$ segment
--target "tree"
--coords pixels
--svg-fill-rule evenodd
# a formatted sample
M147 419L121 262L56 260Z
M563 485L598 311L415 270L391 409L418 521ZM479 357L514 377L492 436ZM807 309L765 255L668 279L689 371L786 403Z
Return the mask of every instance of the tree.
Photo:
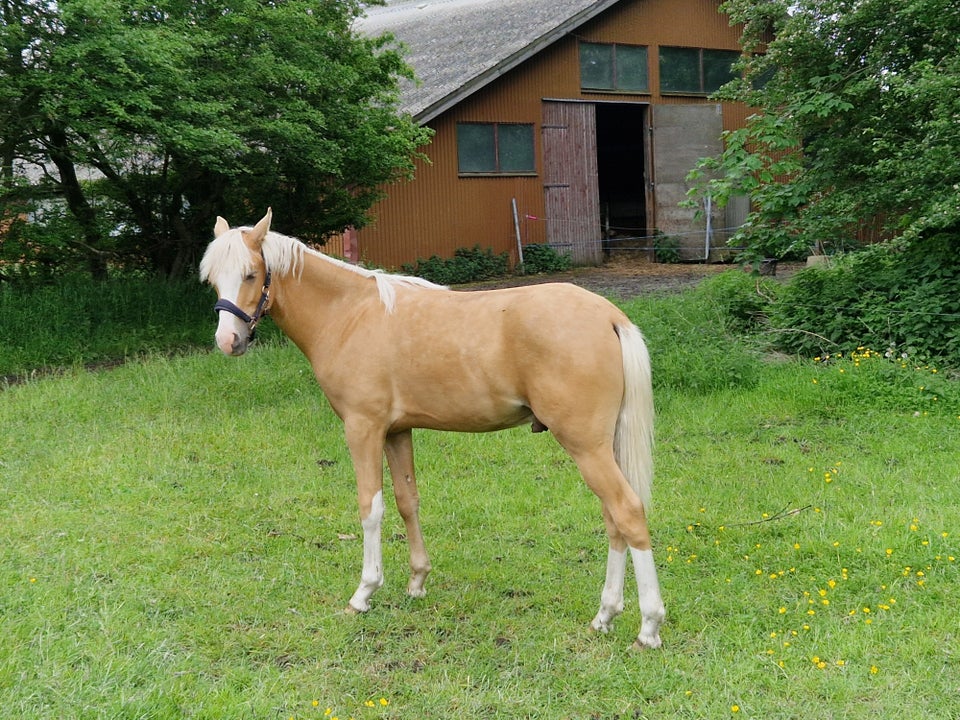
M352 24L362 12L361 0L209 0L198 2L179 0L1 0L3 61L0 73L2 179L5 204L23 195L16 180L15 167L33 168L43 187L63 199L77 230L71 244L99 275L110 259L142 263L171 275L182 274L206 244L216 214L245 219L272 205L282 231L320 242L328 232L366 223L366 213L385 183L412 173L416 148L428 141L428 131L397 112L398 80L410 73L397 52L388 48L389 37L367 38L356 33Z
M721 90L725 98L743 101L759 110L743 129L727 133L723 155L704 160L692 176L700 182L697 192L709 192L722 204L735 195L750 195L754 209L735 241L748 244L747 257L779 255L824 244L848 245L858 226L877 221L884 236L918 240L943 231L960 231L960 12L956 0L762 0L727 0L722 6L734 22L744 23L744 78Z

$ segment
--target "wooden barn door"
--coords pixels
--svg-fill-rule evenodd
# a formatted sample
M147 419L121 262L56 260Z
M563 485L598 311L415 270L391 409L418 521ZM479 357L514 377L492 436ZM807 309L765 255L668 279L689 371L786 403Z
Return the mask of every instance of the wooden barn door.
M720 104L658 105L653 107L653 129L654 216L656 229L665 235L677 238L680 242L681 257L685 260L703 260L712 238L707 235L708 228L711 234L724 227L724 213L713 206L709 225L704 218L697 218L698 208L680 207L690 186L685 177L695 166L698 159L718 155L722 150L722 110Z
M595 106L589 103L545 101L543 105L542 138L544 193L547 243L562 253L570 253L574 263L579 265L600 264L602 257L601 231L597 163Z

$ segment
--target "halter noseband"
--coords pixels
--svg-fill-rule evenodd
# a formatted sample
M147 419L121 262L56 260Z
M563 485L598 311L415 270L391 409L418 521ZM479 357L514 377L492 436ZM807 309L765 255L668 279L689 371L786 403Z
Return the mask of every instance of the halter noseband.
M271 280L271 272L267 268L265 276L260 299L252 316L248 314L231 301L221 298L215 303L214 312L226 311L232 314L247 324L249 332L249 340L252 341L255 336L255 332L257 325L262 317L267 314L267 310L266 305L269 300Z

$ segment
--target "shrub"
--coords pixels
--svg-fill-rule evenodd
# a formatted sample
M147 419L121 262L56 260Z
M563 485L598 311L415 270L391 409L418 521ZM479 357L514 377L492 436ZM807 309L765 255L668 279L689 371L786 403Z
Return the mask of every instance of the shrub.
M771 323L780 331L777 342L782 349L806 355L815 355L839 351L851 351L857 347L894 348L920 358L937 358L954 367L960 366L960 261L956 238L943 234L907 246L891 244L877 246L836 259L831 267L806 269L795 276L771 308Z
M428 260L418 259L415 264L404 264L402 268L404 272L421 277L441 285L453 285L479 281L503 276L507 274L508 266L508 252L495 255L491 248L483 249L476 244L473 249L457 248L452 259L445 259L433 254Z
M543 244L531 244L523 247L523 264L517 271L526 274L549 273L559 272L570 269L572 265L572 260L569 254L561 254L549 245Z
M668 236L658 233L655 238L654 243L654 248L656 261L660 263L677 263L681 261L680 240L676 237L672 236Z

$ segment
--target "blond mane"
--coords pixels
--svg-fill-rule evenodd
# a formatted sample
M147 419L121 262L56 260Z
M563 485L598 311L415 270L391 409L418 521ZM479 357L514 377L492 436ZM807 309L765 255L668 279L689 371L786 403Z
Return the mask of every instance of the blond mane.
M345 262L308 247L298 239L270 231L266 236L262 249L267 267L277 276L293 275L299 278L303 270L304 256L309 255L342 269L375 281L380 299L388 314L393 312L396 306L396 287L415 287L431 289L447 289L419 277L389 274L379 270L371 270ZM250 231L252 228L237 228L223 234L210 243L200 263L200 277L203 282L223 272L240 276L248 274L253 266L253 260L249 250L242 240L242 231Z

